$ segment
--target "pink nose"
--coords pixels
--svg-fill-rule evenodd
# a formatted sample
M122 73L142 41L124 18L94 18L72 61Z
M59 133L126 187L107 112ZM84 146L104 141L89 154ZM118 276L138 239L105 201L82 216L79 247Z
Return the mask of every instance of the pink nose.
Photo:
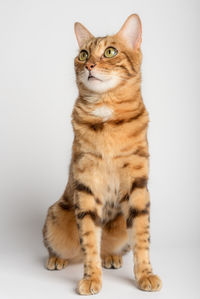
M90 71L94 68L96 64L87 63L85 66L85 68L89 70Z

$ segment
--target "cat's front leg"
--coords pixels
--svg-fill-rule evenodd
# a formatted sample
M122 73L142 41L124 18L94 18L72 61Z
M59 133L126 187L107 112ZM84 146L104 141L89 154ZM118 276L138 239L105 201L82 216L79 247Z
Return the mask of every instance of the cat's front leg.
M100 200L97 201L89 186L87 186L79 181L76 185L75 198L76 217L79 230L80 241L84 256L84 274L83 279L79 282L77 290L79 294L86 295L96 294L100 291L102 284L102 273L100 253L101 231L101 214L102 206Z
M149 213L150 207L149 196L148 191L146 187L146 178L137 178L133 183L128 203L129 207L127 217L127 226L129 233L130 240L132 244L134 257L134 271L136 280L140 289L147 291L156 291L160 290L162 283L158 276L153 274L149 256L149 245L150 241L149 224Z

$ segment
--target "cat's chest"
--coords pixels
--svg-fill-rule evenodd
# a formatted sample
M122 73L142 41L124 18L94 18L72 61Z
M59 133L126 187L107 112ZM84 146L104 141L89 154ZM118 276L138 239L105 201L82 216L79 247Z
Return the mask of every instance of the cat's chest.
M91 113L94 117L95 116L99 118L103 120L101 121L106 121L110 119L112 116L114 112L113 109L105 105L103 105L99 107L94 109L94 111L93 109Z

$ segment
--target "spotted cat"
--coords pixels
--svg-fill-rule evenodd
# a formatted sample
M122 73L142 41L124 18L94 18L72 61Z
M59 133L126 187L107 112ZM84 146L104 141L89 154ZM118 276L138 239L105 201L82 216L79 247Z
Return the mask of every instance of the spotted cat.
M95 294L99 292L102 286L102 266L106 268L121 268L123 254L129 250L133 250L135 278L140 289L147 291L156 291L161 289L161 281L158 276L153 274L149 256L149 224L150 202L147 185L148 179L149 155L147 137L147 130L149 118L141 94L141 66L142 56L140 48L142 37L141 20L136 14L129 16L119 32L113 36L95 37L80 23L75 23L75 32L79 46L79 52L75 59L76 80L79 92L72 114L72 122L74 133L74 137L68 183L62 196L54 205L49 208L43 231L45 245L49 253L49 258L47 262L47 270L60 270L73 261L82 260L84 264L84 275L77 287L78 293L85 295Z

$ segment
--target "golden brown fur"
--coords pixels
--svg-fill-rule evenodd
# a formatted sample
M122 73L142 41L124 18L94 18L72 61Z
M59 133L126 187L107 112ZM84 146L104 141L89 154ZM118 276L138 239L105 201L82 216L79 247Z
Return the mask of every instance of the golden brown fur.
M142 57L140 47L141 32L139 32L133 48L126 44L121 36L125 33L132 17L140 19L132 14L117 35L100 38L94 38L81 24L77 25L76 33L80 48L86 50L89 54L87 61L81 62L78 55L75 59L75 68L79 93L72 114L72 123L74 131L74 138L72 156L68 183L62 198L49 208L44 228L44 241L49 253L47 268L51 270L64 268L70 261L83 260L84 264L84 278L79 282L78 289L79 294L93 294L99 291L102 283L101 272L101 264L107 268L119 268L122 264L122 255L133 246L135 277L141 289L151 291L160 289L161 285L160 279L152 273L149 257L149 195L147 187L148 175L148 146L147 139L148 115L141 96L141 76L140 69ZM97 73L112 77L113 85L103 92L88 88L87 84L94 84L89 82L84 83L82 76L90 67L94 67ZM108 59L101 55L107 47L117 48L118 52L116 56ZM83 43L79 30L83 30L87 37Z

